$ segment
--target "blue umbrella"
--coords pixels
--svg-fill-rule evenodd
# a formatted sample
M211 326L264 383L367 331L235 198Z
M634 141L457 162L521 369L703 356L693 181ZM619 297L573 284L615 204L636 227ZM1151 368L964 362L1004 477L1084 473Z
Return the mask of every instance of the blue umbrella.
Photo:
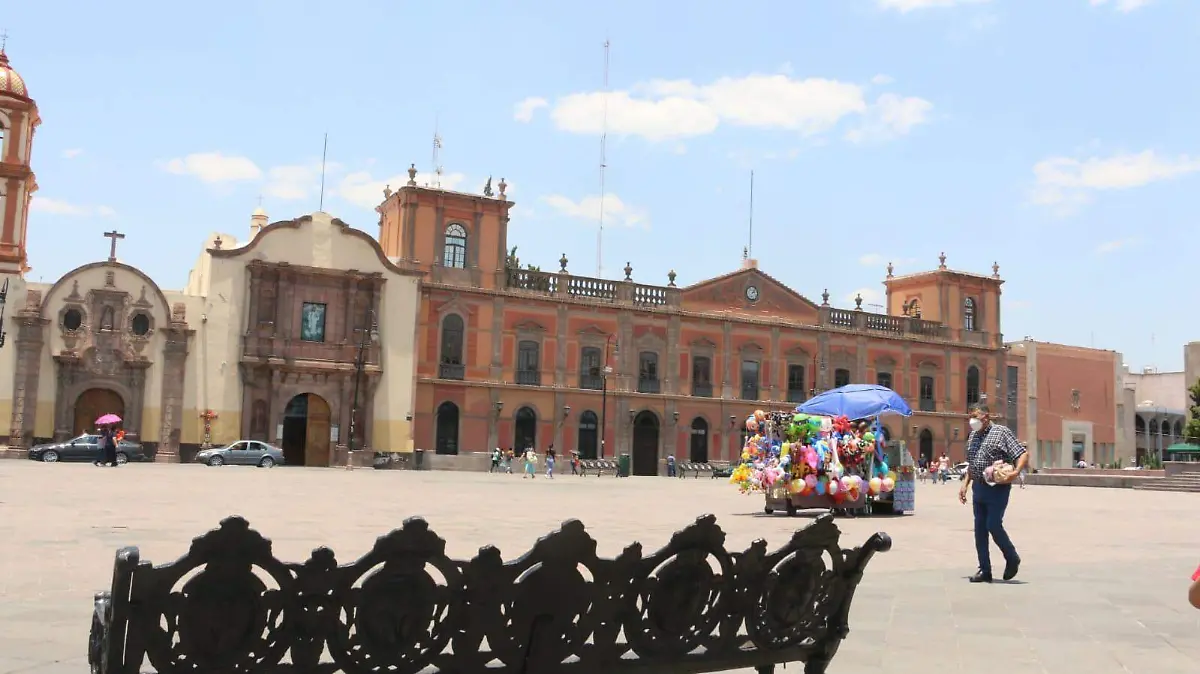
M799 413L811 414L834 417L845 416L851 419L862 419L892 413L907 416L912 416L912 410L899 394L884 386L873 385L851 384L819 394L796 408Z

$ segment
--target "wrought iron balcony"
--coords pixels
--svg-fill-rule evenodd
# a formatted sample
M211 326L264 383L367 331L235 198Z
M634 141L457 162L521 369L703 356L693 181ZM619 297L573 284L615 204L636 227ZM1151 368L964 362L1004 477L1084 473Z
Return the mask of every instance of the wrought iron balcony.
M604 379L601 375L580 374L579 381L579 388L583 389L600 390L604 388Z
M650 393L655 394L660 393L661 389L660 379L655 378L639 378L638 383L638 392L643 393Z
M936 402L934 399L924 398L919 398L919 411L926 412L936 412Z
M807 401L807 392L802 389L789 389L787 392L787 402L800 403Z
M711 398L713 395L713 387L711 383L707 382L698 382L692 384L692 395L696 397L706 397Z
M456 380L463 380L465 377L465 366L461 364L443 363L439 365L439 377L443 379Z
M759 400L760 391L758 385L743 385L741 388L741 400L754 401Z
M516 370L516 382L518 385L537 386L541 386L541 380L540 371L536 370Z

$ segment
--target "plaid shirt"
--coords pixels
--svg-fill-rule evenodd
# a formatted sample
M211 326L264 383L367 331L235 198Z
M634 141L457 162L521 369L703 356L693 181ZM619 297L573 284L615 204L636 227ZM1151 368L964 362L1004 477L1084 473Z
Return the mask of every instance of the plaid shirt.
M969 473L972 479L979 482L984 482L984 470L999 460L1015 465L1018 458L1026 452L1010 429L993 423L985 429L978 432L971 432L967 441L967 458L969 465Z

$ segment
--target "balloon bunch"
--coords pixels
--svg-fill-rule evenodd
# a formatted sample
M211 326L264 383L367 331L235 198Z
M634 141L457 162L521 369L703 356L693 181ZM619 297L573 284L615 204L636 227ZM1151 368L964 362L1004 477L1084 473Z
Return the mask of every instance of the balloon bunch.
M864 492L875 495L894 490L895 474L888 470L886 459L872 463L871 458L882 441L866 422L854 422L845 417L832 418L796 413L758 411L746 418L747 439L742 450L740 463L732 472L731 481L743 493L757 493L785 489L792 494L828 496L836 503L859 500ZM866 472L873 464L874 470L870 476Z

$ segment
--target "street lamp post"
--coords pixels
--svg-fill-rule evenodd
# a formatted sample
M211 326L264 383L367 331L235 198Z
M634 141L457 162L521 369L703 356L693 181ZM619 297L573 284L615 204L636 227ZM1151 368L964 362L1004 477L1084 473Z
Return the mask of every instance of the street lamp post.
M599 374L602 379L602 408L600 429L599 454L598 459L605 459L605 447L607 431L606 419L607 413L607 380L614 370L608 365L610 347L613 343L613 339L615 335L610 334L606 340L604 364L600 370ZM616 350L619 355L619 342L616 347Z
M347 470L352 468L352 456L356 448L357 425L360 383L365 367L367 349L373 344L378 343L379 339L377 320L373 310L368 310L368 327L362 330L356 357L350 421L347 461Z

